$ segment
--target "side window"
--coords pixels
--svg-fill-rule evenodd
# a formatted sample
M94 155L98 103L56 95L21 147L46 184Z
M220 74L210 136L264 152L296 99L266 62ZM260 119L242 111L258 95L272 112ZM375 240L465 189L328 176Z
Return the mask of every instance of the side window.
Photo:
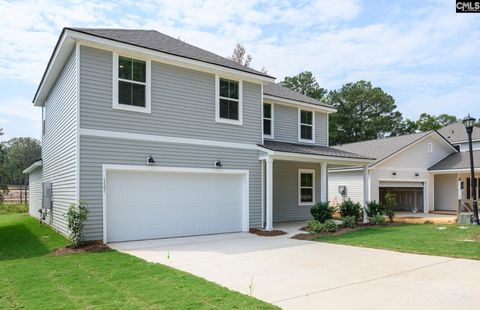
M263 108L263 132L265 137L273 138L273 105L268 103L264 103Z
M114 100L113 104L113 108L131 111L150 113L151 109L150 96L150 77L151 65L150 61L132 58L130 57L114 54L114 92L113 96Z
M302 110L300 108L299 113L299 141L306 142L314 142L314 111Z
M242 81L238 81L219 77L216 77L216 121L231 124L242 125Z

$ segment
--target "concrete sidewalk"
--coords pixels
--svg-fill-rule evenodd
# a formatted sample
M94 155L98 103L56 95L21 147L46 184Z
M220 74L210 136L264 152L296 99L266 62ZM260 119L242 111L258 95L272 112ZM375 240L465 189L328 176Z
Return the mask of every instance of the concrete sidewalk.
M196 275L242 293L249 294L249 287L253 286L253 296L287 309L464 309L477 309L480 302L480 261L417 255L307 241L292 240L288 236L260 237L246 233L229 234L141 241L109 244L112 248L137 256L151 262L161 263Z

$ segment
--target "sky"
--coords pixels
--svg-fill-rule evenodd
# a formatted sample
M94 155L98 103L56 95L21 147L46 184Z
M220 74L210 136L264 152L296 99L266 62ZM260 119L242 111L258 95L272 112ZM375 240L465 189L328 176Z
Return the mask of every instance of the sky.
M41 138L41 109L33 107L32 99L62 28L66 26L142 29L154 29L223 56L229 56L237 42L244 45L253 58L252 67L259 69L264 67L279 80L306 70L312 71L320 85L330 90L340 88L343 84L367 79L394 97L399 110L406 117L416 119L423 112L434 114L446 113L462 117L469 113L480 119L480 14L456 14L454 0L430 1L337 0L297 1L244 0L240 1L222 0L129 1L113 2L70 0L8 1L0 0L0 128L4 128L5 134L0 141L22 136Z

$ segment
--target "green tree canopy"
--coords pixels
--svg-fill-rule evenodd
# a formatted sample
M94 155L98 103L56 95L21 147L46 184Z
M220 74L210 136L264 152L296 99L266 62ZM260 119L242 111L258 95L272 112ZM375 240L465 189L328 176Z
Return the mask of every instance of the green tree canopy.
M320 87L311 71L306 71L291 77L285 77L283 81L279 83L283 86L318 100L323 100L328 91L324 88Z
M327 102L336 108L337 112L330 115L330 143L331 145L348 143L385 137L393 132L402 120L402 114L397 109L394 98L379 87L373 87L371 83L367 81L357 81L359 82L345 84L340 89L329 92Z
M27 177L22 171L35 161L41 158L41 149L40 142L35 139L27 137L20 138L14 138L1 144L4 146L1 148L0 161L0 170L3 180L0 180L5 184L26 184Z
M446 114L441 114L437 116L428 114L429 113L422 113L419 118L416 122L418 130L420 131L437 130L448 125L459 121L456 116L454 116Z

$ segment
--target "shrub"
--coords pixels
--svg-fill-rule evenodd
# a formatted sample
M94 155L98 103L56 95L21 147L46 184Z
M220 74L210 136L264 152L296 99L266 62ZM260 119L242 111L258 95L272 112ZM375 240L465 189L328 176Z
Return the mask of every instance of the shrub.
M371 201L367 203L367 205L366 212L368 217L371 218L376 215L380 215L383 214L383 206L379 203L375 201Z
M393 222L394 216L395 216L396 200L396 195L392 193L387 193L385 196L385 212L391 222Z
M66 215L68 224L68 228L70 231L70 235L69 237L70 241L70 245L75 248L80 246L83 242L83 236L82 232L83 232L84 223L87 219L88 211L86 204L82 202L71 204Z
M337 230L337 226L334 220L330 219L330 220L325 221L323 225L323 231L328 232L335 232Z
M362 216L363 215L362 210L360 203L355 203L349 199L341 203L340 208L340 213L342 217L343 218L349 216L354 216L356 220L360 220Z
M353 228L356 224L356 218L353 216L347 216L343 218L342 219L342 220L344 227L348 227Z
M311 233L318 233L323 231L323 224L316 220L312 219L307 222L307 231Z
M373 215L375 216L370 217L370 223L372 223L374 225L381 225L385 223L385 218L384 216L380 214Z
M330 206L328 202L320 202L311 208L311 213L314 219L321 223L325 223L324 222L333 218L333 214L335 210L334 207Z
M9 192L8 187L7 185L1 184L0 187L0 203L3 203L4 202L4 198L8 193Z

